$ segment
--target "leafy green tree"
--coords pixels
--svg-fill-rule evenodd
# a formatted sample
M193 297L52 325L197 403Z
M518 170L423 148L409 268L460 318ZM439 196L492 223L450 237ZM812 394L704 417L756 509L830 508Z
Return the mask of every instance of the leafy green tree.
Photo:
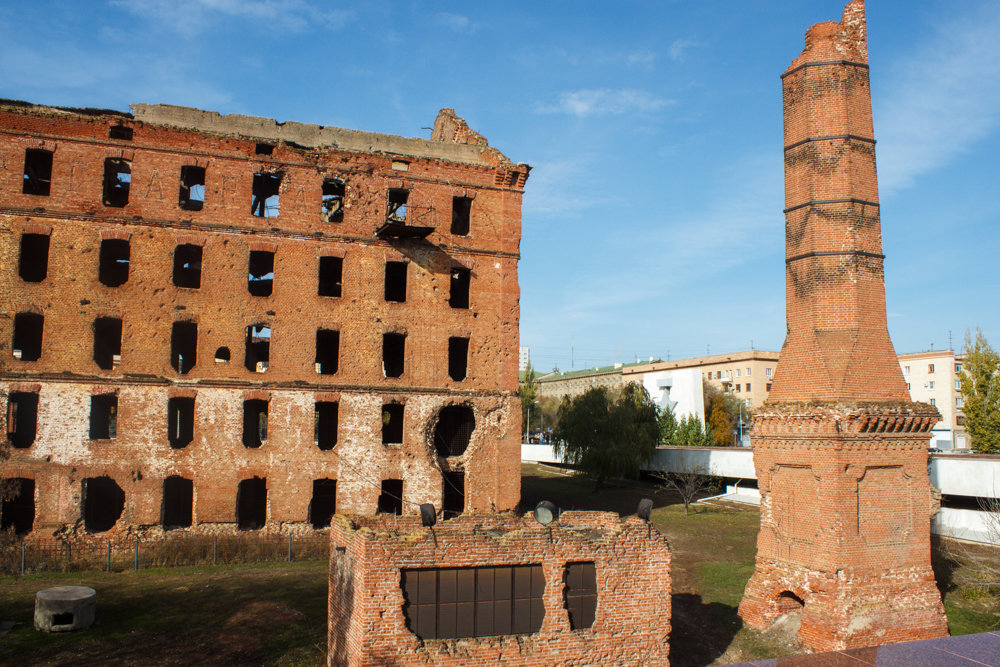
M656 407L643 387L630 383L625 385L617 399L613 398L605 387L595 387L571 400L566 397L559 409L559 421L554 431L555 451L566 462L577 467L595 480L595 492L599 491L607 478L637 475L641 466L653 457L659 436Z
M673 445L673 440L678 427L678 423L672 411L669 407L665 407L659 414L657 419L659 435L659 444L665 446L669 446Z
M535 405L537 397L538 389L536 378L536 374L529 361L527 365L524 375L519 384L518 393L521 399L522 419L522 428L527 428L528 422L529 410Z
M960 376L961 391L964 401L962 409L965 415L966 429L971 438L971 445L980 453L1000 453L1000 356L991 346L981 331L977 329L974 341L967 330L965 344L965 358L962 364L963 371Z
M711 446L713 441L710 433L706 433L701 422L700 418L694 415L688 415L681 419L675 432L672 444L675 446Z

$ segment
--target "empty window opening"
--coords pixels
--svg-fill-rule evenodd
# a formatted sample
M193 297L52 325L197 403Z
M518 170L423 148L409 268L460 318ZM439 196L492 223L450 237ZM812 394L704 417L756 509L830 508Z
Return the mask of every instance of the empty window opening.
M321 296L340 297L342 294L342 277L343 259L339 257L327 256L319 257L319 271L318 294Z
M450 288L449 303L450 307L454 308L469 309L469 300L471 276L471 270L459 267L453 267L450 273Z
M42 282L47 276L47 267L50 241L50 237L45 234L26 233L21 236L19 260L19 276L26 282Z
M545 580L541 565L518 565L520 566L402 570L401 585L404 598L403 612L408 629L422 639L444 639L536 633L540 630L545 613L544 604Z
M385 278L384 297L386 301L397 302L406 302L407 274L407 262L388 261L385 267Z
M217 363L228 363L231 359L231 353L228 347L223 346L218 348L215 353L214 358Z
M279 172L270 173L266 172L254 173L252 184L252 195L251 214L257 217L269 218L279 216L279 194L283 174Z
M93 358L100 369L111 370L117 366L121 358L122 326L122 319L105 317L96 319L94 323L94 335Z
M133 128L122 125L111 125L109 128L109 138L123 140L133 140L134 132Z
M393 188L388 190L386 220L389 222L406 223L407 206L409 191L405 189L397 188Z
M271 334L271 329L265 324L254 324L246 327L245 366L248 370L259 373L267 372L269 364L269 350Z
M464 472L458 471L444 472L442 482L443 490L442 511L446 519L459 515L464 511L464 505L465 477Z
M260 448L267 440L268 414L268 400L250 399L243 402L243 443L246 448Z
M381 492L378 498L377 513L395 514L397 515L402 514L403 502L403 481L396 479L387 479L381 481Z
M168 442L173 449L182 449L193 441L195 399L191 397L170 397L168 401Z
M404 405L397 403L389 403L382 406L382 444L401 444L403 441L403 427Z
M92 395L89 425L89 438L93 440L114 439L117 435L117 417L118 397L116 393Z
M273 155L274 145L266 143L257 143L255 147L255 154L260 155Z
M39 396L36 392L11 392L8 397L7 422L7 439L12 447L21 449L30 447L35 440L37 428L37 419Z
M462 405L450 405L441 409L434 433L434 446L439 455L443 457L458 456L464 454L470 442L475 426L475 417L471 407Z
M472 199L467 197L454 197L453 200L452 212L451 233L457 235L463 236L468 234L470 230L470 224Z
M23 312L15 314L12 347L13 357L22 361L35 361L40 357L42 342L42 336L44 317L39 314L28 312Z
M35 483L34 479L18 478L7 478L0 481L8 493L6 497L0 504L0 531L13 530L15 534L24 534L32 531L35 513Z
M50 195L53 155L51 151L40 149L26 149L24 167L22 192L29 195L46 196Z
M461 381L465 379L467 375L469 339L464 337L450 337L448 347L448 372L451 379L457 381Z
M203 210L205 194L205 168L191 165L181 166L179 197L179 207L185 210L198 211Z
M248 266L248 281L247 285L248 291L253 296L265 297L272 295L274 276L274 252L266 251L250 251Z
M161 513L161 522L165 530L190 527L192 523L193 495L193 481L180 476L168 476L163 483L163 489Z
M337 402L316 402L314 417L314 442L320 450L327 451L332 450L337 443L338 431L338 416L339 406Z
M116 158L106 158L104 170L103 191L103 205L113 207L123 207L128 204L131 178L130 161Z
M401 377L404 371L405 347L405 334L397 333L387 333L383 335L383 343L382 347L383 357L383 372L386 378L396 378Z
M180 374L187 374L197 363L197 323L189 321L180 321L172 323L170 359L171 366Z
M181 244L175 247L173 267L173 282L175 286L196 289L200 288L202 264L202 246L190 244Z
M566 564L565 575L565 605L568 611L571 629L586 629L592 627L595 617L597 600L596 571L594 562L583 562Z
M124 509L125 495L123 491L114 480L106 476L91 478L85 478L82 482L82 499L85 528L88 532L97 533L109 530L116 524Z
M341 222L343 219L343 212L345 189L344 183L336 179L324 179L322 186L322 220L325 222Z
M790 591L785 591L780 594L776 600L780 615L801 611L804 607L804 603L802 599Z
M121 239L104 239L101 243L99 253L99 281L103 284L110 287L117 287L127 282L129 274L130 252L130 246L129 241Z
M262 528L266 523L267 495L266 478L255 477L239 482L237 494L237 523L240 530L253 530Z
M325 375L330 374L334 374L338 371L339 353L339 331L322 329L316 331L316 345L315 368L317 373Z
M331 519L336 509L336 479L318 479L313 481L313 493L309 506L308 519L312 524L314 528L324 528L329 527Z

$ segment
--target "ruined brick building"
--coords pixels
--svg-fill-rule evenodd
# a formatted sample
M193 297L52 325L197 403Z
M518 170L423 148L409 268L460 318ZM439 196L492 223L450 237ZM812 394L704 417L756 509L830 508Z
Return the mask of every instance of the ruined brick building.
M786 301L788 331L767 402L754 419L751 436L761 495L761 521L755 570L740 606L740 615L751 627L764 628L786 612L801 611L800 637L815 650L834 650L947 635L944 612L930 563L931 494L927 470L930 430L940 417L935 407L911 401L887 331L883 263L863 0L850 1L841 21L816 24L807 32L805 49L783 74L786 217Z
M517 396L520 207L529 166L514 164L447 108L438 115L430 141L160 105L134 105L131 113L46 107L7 101L0 104L0 412L13 453L0 470L22 489L19 501L4 506L3 523L34 535L149 534L175 527L212 531L257 528L280 530L327 526L333 514L411 513L420 502L449 510L506 510L518 503L520 413Z

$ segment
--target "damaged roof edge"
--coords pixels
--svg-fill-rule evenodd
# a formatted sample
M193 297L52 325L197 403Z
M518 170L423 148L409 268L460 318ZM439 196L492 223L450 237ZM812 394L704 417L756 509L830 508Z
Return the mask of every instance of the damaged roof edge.
M377 152L415 157L434 158L455 162L491 167L511 165L511 161L498 150L488 145L483 137L473 131L451 109L443 109L435 122L434 138L430 140L295 122L278 122L274 119L236 114L222 114L218 112L165 104L140 104L130 105L134 118L144 123L169 126L184 129L241 136L249 138L289 142L307 148L327 147L360 152ZM465 131L453 131L456 125Z

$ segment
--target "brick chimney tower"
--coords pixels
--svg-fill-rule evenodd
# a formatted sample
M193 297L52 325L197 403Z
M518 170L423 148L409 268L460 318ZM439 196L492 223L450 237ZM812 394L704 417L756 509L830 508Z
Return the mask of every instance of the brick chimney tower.
M931 493L927 470L929 431L939 418L936 408L911 401L887 330L882 249L868 67L864 0L851 0L840 21L815 24L806 34L804 50L782 75L784 119L787 335L768 400L754 420L751 437L761 496L761 521L755 570L739 609L746 624L762 630L786 612L802 611L799 637L814 650L825 651L943 636L947 634L946 618L930 564Z

